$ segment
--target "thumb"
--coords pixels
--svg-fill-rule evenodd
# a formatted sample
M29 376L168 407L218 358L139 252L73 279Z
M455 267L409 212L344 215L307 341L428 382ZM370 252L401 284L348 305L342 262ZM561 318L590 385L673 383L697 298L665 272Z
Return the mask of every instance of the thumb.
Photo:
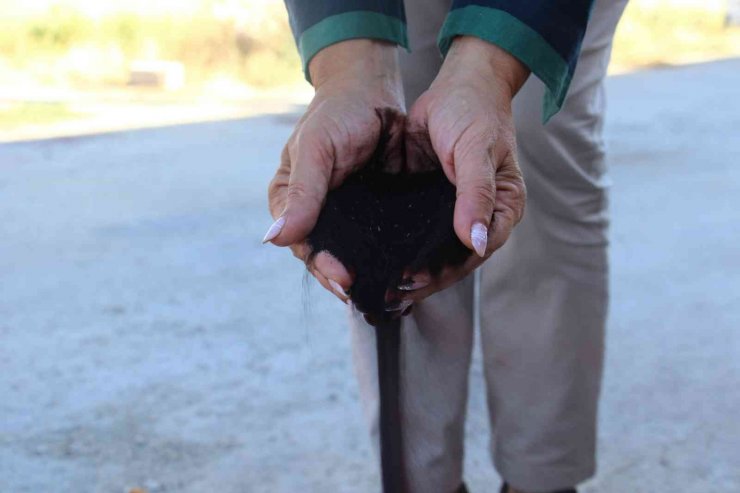
M495 192L495 171L492 159L492 143L481 138L463 146L459 142L454 152L455 183L457 191L453 222L455 231L461 242L474 251L481 257L485 256L488 240L488 233L494 210Z
M269 241L279 246L288 246L303 241L315 225L327 193L333 167L334 154L330 145L327 150L321 141L305 134L298 140L295 154L291 157L290 174L284 193L285 201L285 208L276 221L270 228L263 242Z

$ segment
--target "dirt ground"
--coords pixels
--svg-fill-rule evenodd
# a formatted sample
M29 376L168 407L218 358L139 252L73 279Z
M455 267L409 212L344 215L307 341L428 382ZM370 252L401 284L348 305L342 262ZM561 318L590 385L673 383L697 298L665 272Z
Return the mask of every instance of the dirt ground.
M373 492L380 489L353 377L342 305L305 277L304 268L285 251L259 243L269 223L264 192L298 111L239 120L2 145L0 155L0 493L128 492L137 486L151 492L220 493ZM736 418L740 403L740 227L740 59L707 64L642 72L610 78L607 135L613 179L613 294L601 415L600 472L584 489L587 493L740 491L740 421ZM470 415L467 425L466 477L473 492L495 491L498 481L487 453L488 429L480 363L477 357L471 373Z

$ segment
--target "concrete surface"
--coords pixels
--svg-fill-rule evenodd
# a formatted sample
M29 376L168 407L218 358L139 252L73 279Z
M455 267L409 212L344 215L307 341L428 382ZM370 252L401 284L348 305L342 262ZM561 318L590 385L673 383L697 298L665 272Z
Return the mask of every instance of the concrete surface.
M375 492L378 484L351 369L342 307L315 284L305 282L303 267L286 252L258 242L269 224L264 191L296 115L270 115L250 119L0 146L0 492L124 492L137 485L152 492L219 493ZM740 59L704 65L650 71L609 79L610 108L607 132L613 172L613 291L607 371L602 403L599 476L583 489L587 492L740 492L740 123ZM477 360L472 372L466 475L474 493L493 492L498 481L487 457L487 426L480 364Z

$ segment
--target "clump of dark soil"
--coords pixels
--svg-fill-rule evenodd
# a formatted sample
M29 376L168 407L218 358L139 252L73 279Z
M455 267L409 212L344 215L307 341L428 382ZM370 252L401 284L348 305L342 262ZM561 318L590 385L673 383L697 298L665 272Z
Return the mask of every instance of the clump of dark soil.
M371 160L336 189L329 192L324 207L308 240L313 255L321 251L328 251L356 276L350 295L356 308L369 316L371 320L381 321L390 317L386 311L386 291L392 292L407 279L403 279L403 271L414 272L426 270L433 276L438 274L444 266L461 264L472 252L458 240L453 228L455 189L443 172L427 144L414 143L413 149L420 149L414 160L427 160L421 172L412 172L404 165L390 173L384 156L404 154L387 148L390 142L404 146L404 139L393 139L385 135Z

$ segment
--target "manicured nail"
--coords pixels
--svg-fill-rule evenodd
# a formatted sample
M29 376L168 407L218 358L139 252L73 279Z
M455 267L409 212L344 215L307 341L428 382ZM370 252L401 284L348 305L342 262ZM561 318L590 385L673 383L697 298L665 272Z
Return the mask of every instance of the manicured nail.
M397 289L403 291L411 291L423 288L429 285L429 280L421 279L415 279L411 278L413 279L402 280L401 284L397 285Z
M263 244L268 242L275 238L281 231L286 221L284 216L281 216L271 225L264 237L262 241Z
M482 223L478 222L472 226L470 235L473 246L475 251L480 257L484 257L486 252L488 237L487 230L486 226Z
M334 292L346 303L348 302L347 295L345 292L344 288L337 282L332 279L328 278L327 279L327 280L331 287Z
M388 312L403 311L413 304L413 300L404 300L392 305L385 308L385 311Z

